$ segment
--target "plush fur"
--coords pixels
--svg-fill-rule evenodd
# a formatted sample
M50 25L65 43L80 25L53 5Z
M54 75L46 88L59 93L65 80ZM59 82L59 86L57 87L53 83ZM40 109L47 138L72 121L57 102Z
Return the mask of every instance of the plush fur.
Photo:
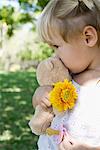
M33 133L37 134L35 135L40 135L45 133L46 129L49 127L54 116L57 112L58 111L53 111L55 110L51 107L50 106L47 110L45 106L43 107L40 105L41 101L42 98L45 92L45 88L47 92L49 92L51 91L53 87L53 83L55 83L59 81L63 81L65 79L71 80L71 77L68 71L68 70L61 61L58 57L51 57L47 59L42 61L38 66L37 71L37 79L39 83L40 87L36 90L33 96L33 105L35 108L35 112L32 118L29 123L29 125Z

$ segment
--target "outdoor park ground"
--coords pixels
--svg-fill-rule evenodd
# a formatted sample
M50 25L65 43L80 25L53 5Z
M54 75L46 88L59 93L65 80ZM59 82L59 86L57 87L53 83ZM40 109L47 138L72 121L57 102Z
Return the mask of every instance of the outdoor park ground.
M35 90L38 86L38 83L37 83L35 71L21 71L19 72L1 72L0 75L0 150L37 150L37 146L36 144L38 137L32 134L30 129L28 125L29 120L31 117L34 111L31 104L32 96Z

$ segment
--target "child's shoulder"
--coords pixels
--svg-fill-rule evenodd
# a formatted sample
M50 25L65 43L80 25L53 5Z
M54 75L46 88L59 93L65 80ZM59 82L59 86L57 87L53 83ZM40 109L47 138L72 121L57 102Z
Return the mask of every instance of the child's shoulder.
M100 87L100 77L95 79L90 80L84 84L84 86L91 87Z

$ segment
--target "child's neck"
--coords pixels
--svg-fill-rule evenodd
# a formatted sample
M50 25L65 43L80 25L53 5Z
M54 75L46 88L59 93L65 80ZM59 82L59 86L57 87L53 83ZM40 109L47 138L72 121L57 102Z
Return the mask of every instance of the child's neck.
M78 74L73 76L73 79L80 85L84 85L88 83L89 82L94 81L98 81L96 80L100 79L100 67L99 69L95 69L95 70L90 69Z

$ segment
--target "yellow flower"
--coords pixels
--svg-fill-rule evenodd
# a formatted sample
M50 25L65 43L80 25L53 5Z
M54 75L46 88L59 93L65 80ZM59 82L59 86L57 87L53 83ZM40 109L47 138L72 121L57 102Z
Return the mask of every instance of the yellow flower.
M74 107L76 100L78 96L76 90L76 89L72 83L72 82L67 80L66 78L64 81L65 82L58 82L54 84L54 88L53 89L50 93L50 101L53 107L59 111L64 111L68 109L72 109Z

